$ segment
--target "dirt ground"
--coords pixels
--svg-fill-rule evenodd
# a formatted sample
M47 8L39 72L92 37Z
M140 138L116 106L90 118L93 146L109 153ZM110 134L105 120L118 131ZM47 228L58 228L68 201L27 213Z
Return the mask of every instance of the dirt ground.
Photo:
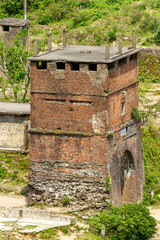
M0 194L0 208L12 208L21 207L25 207L27 206L27 202L26 198L22 196L8 195ZM158 230L156 234L153 239L154 240L160 240L160 206L157 206L153 207L149 207L151 215L155 218L157 222L157 226ZM59 236L57 236L59 240L76 240L84 231L82 230L78 232L74 232L70 235L63 234L60 230L58 233ZM78 223L79 227L83 227L84 228L88 227L88 226L82 223ZM61 213L61 209L57 208L55 208L54 210L57 214L59 210ZM32 237L26 236L27 238L26 239L24 235L24 239L26 240L33 239ZM20 239L22 239L21 237Z
M9 195L0 194L0 208L11 208L22 207L26 207L27 205L27 199L24 197L23 196Z

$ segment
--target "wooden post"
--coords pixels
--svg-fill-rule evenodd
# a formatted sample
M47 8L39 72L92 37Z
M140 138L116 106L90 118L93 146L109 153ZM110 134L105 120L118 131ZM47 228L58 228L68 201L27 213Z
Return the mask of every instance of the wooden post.
M105 60L109 60L110 58L110 46L107 44L105 47Z
M51 37L52 33L50 31L48 34L48 51L51 51Z
M23 12L24 10L23 16L24 14L24 20L28 19L27 18L27 0L24 0L24 7Z
M118 53L121 54L122 54L122 42L120 38L118 40Z
M133 33L132 40L132 45L133 49L136 49L136 37L135 33Z
M38 52L37 44L37 40L34 40L34 56L37 56Z
M66 47L67 43L66 40L67 42L66 37L66 28L67 27L63 28L63 47Z

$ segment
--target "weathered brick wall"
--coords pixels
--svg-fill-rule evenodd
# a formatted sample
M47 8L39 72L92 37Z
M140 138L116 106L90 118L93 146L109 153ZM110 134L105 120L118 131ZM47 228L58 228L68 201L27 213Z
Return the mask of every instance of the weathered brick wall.
M113 141L107 154L109 162L111 179L112 183L111 199L113 204L118 205L122 204L124 202L138 202L142 200L143 194L144 172L143 158L142 149L142 143L141 138L140 123L136 124L130 121L131 125L128 122L128 132L125 136L120 136L120 129L116 129L116 139L119 139L119 141ZM123 156L126 151L130 152L133 158L134 164L134 166L129 169L124 186L123 192L122 193L120 177L121 163Z
M56 62L48 62L47 65L47 69L37 69L36 67L37 63L32 61L31 66L32 71L31 80L31 85L32 91L38 91L36 92L42 91L42 92L46 91L50 91L53 93L62 93L60 94L70 93L78 95L100 95L104 94L104 90L106 90L107 92L108 86L107 82L108 74L107 65L105 64L97 64L97 71L89 71L87 67L89 65L87 64L80 64L80 69L79 71L75 71L71 70L71 64L67 63L65 65L66 70L57 69L56 66Z
M88 64L79 64L79 71L73 71L71 68L71 63L65 63L65 69L56 69L56 62L47 62L47 69L37 69L37 62L31 62L31 101L30 160L29 183L30 187L29 196L29 204L33 204L38 201L41 204L57 205L65 195L69 195L72 203L86 202L91 204L100 203L102 205L109 196L114 204L120 204L127 201L138 201L142 200L144 175L142 151L140 128L138 124L131 120L131 113L132 107L138 105L137 69L138 60L135 58L132 59L126 58L126 63L116 61L114 67L103 64L97 64L97 71L88 71ZM122 159L126 151L130 152L134 160L134 166L128 170L126 181L122 192L120 171ZM107 192L106 187L106 176L109 176L111 181L111 193ZM125 135L122 131L126 131Z
M71 201L77 203L77 201L81 202L85 201L91 204L96 202L103 203L108 196L106 189L106 181L105 176L109 175L107 167L107 158L106 154L107 140L99 136L69 135L59 134L61 135L46 134L40 133L42 134L31 133L31 144L32 148L30 152L31 161L30 162L30 184L35 190L35 195L39 190L42 195L38 194L42 197L39 199L41 204L46 202L55 205L61 203L62 198L66 195L69 195ZM31 204L37 202L37 198L32 191L29 199Z
M109 129L113 129L117 126L121 124L130 120L131 120L131 113L133 106L137 106L138 108L138 84L136 83L133 84L127 87L124 87L122 90L114 92L112 95L111 93L108 99L108 123ZM124 103L124 111L122 111L122 103Z
M37 127L46 129L50 129L55 130L59 128L64 131L76 131L93 132L93 124L95 131L104 132L106 131L106 116L107 118L106 111L106 97L94 96L77 95L67 94L61 94L33 93L32 96L32 113L31 118L32 128L37 128ZM96 118L101 118L101 122L99 126L96 126ZM97 113L94 112L96 108ZM95 118L95 123L93 122Z

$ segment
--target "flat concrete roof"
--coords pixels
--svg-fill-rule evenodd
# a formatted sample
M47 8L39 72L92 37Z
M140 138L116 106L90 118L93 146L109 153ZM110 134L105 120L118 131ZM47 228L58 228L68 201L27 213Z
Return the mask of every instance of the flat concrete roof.
M18 115L30 115L30 104L28 103L14 103L4 102L0 102L0 114Z
M141 50L140 48L134 49L133 48L129 49L127 47L123 47L122 51L122 55L118 54L118 48L116 47L110 47L110 59L108 60L105 59L105 46L66 46L68 47L58 48L50 52L46 52L37 56L28 58L29 60L34 61L55 61L72 62L91 63L110 63L128 56L138 52Z
M0 25L7 26L22 26L26 24L26 23L30 23L30 21L28 20L13 18L2 18L4 19L0 19Z

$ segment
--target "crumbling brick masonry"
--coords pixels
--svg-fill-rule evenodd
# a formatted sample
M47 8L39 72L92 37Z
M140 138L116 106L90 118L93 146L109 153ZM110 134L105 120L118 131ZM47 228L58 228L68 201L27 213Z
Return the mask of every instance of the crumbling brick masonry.
M69 46L30 58L31 62L31 116L30 141L29 195L29 204L31 205L36 203L57 206L61 201L65 195L69 196L71 205L76 203L81 205L87 202L91 207L96 204L100 206L105 204L108 198L114 205L118 205L124 202L139 202L142 198L143 193L144 173L140 124L131 118L131 112L133 107L138 105L138 56L140 49L135 48L131 49L123 48L122 54L117 54L117 50L114 47L110 49L110 57L106 61L105 54L105 47L73 46Z

